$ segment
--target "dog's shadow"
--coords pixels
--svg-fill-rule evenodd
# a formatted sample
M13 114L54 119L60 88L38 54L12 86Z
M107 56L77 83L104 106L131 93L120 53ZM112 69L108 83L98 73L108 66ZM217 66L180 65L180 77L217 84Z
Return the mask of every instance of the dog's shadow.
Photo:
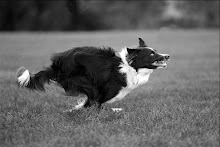
M87 109L74 110L71 112L63 112L62 114L66 120L67 121L71 121L71 123L78 124L78 125L87 124L91 122L98 121L102 123L107 123L119 120L124 118L125 114L124 111L118 112L111 111L113 110L109 108L104 108L100 110L98 110L95 108L91 108Z

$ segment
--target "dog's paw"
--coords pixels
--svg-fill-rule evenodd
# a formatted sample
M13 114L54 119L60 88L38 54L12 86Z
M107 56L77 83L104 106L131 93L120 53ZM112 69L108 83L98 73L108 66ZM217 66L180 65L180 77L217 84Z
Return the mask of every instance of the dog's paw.
M64 110L63 113L71 113L75 110L78 110L73 108L72 109Z
M120 108L112 108L111 107L112 111L116 112L120 112L124 109Z
M19 86L23 86L21 87L26 86L27 86L30 80L30 74L28 70L24 67L20 67L17 71L16 76L17 80L17 84L18 82Z

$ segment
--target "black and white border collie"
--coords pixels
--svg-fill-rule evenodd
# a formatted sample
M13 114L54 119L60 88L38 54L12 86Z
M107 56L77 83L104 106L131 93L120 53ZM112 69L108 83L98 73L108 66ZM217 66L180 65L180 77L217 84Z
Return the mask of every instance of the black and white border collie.
M130 91L147 82L151 73L152 73L154 69L167 67L166 61L170 58L168 54L160 54L155 50L147 46L143 40L139 37L139 46L131 48L124 47L117 56L115 51L111 48L83 47L77 47L70 50L53 55L51 59L52 63L49 67L35 74L31 74L25 67L20 67L17 72L17 81L20 86L31 89L44 91L44 84L54 81L63 88L68 95L74 96L81 93L86 95L87 99L83 101L70 110L70 111L84 107L89 107L96 104L99 109L103 103L112 103L123 99Z

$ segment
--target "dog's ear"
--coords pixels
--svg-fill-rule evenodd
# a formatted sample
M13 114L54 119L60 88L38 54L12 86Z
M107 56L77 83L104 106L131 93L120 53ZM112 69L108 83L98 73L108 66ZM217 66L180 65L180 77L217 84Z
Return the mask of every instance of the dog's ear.
M139 40L139 47L147 47L147 46L144 41L140 38L138 38Z
M129 53L130 55L132 54L136 54L141 50L137 49L133 49L127 48L128 55Z

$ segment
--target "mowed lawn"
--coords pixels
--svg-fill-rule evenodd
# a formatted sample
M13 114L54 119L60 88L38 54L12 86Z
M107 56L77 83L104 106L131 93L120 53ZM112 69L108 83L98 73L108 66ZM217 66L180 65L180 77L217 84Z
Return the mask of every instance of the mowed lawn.
M170 30L162 29L159 31L124 31L101 32L43 33L0 33L0 147L23 146L40 147L45 146L50 147L54 146L59 147L67 146L84 147L150 147L189 147L193 146L212 147L219 147L219 30ZM104 109L100 113L94 112L94 108L68 113L63 112L76 104L78 99L84 97L72 97L63 95L63 89L58 87L54 84L46 85L46 93L28 90L17 87L15 76L16 71L18 67L24 66L34 73L50 64L50 58L51 54L69 49L75 46L110 46L118 51L125 46L132 46L138 44L138 37L143 38L148 45L156 49L161 53L166 53L170 54L171 58L166 69L157 69L151 75L148 83L138 88L128 95L122 101L111 104L112 105L105 104ZM110 111L110 107L120 107L124 110L118 113Z

